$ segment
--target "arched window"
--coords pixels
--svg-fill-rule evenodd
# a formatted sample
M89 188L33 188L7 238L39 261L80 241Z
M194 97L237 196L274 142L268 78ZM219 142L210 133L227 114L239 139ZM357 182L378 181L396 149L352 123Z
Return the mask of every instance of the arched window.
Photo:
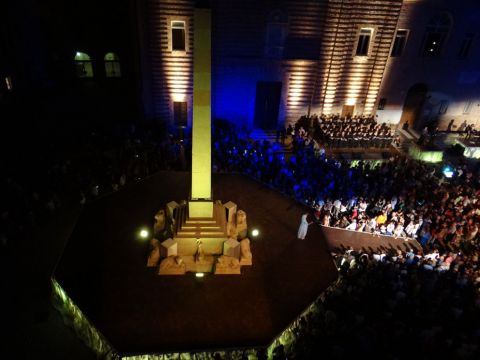
M81 52L76 52L75 58L76 71L77 77L82 78L89 78L93 77L93 72L92 63L89 55L85 53Z
M105 69L106 77L120 77L121 75L120 62L118 55L114 53L109 52L111 53L107 53L104 57Z
M282 10L276 10L271 12L268 18L266 38L265 55L268 58L280 58L283 56L283 52L288 32L288 16Z
M429 21L427 25L425 38L423 47L422 51L422 55L426 57L432 57L439 56L441 53L452 24L451 18L447 13L443 13L436 16L432 17Z

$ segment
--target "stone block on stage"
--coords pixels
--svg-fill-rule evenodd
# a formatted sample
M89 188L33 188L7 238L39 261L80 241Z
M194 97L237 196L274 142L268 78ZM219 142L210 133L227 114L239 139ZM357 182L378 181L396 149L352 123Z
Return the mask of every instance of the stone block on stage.
M147 262L147 267L155 267L157 266L160 259L160 249L159 244L160 246L159 240L155 239L151 239L150 242L150 248L151 248L149 256Z
M239 210L236 214L236 229L238 236L237 235L238 240L241 240L247 237L247 218L246 214L243 210Z
M179 206L178 202L172 201L166 204L167 211L167 215L168 215L170 219L174 219L174 213L175 211Z
M236 238L235 227L236 229L235 222L235 217L237 210L237 205L231 201L226 202L228 203L223 204L223 207L225 211L226 217L226 225L227 233L228 235L233 237L234 235Z
M169 256L161 261L159 268L158 274L161 275L184 275L186 272L186 265L181 257L177 256Z
M161 243L161 248L160 246L161 252L161 256L163 257L176 256L178 255L178 246L177 241L176 241L171 238L169 238Z
M223 206L226 210L227 220L227 222L232 222L236 219L234 217L237 211L237 206L234 202L230 201L226 202L228 203L223 204Z
M240 259L240 244L237 240L233 239L229 239L224 242L223 247L223 255L231 257L238 259Z
M244 266L245 265L249 266L252 265L252 254L250 248L250 239L246 238L240 241L240 265Z
M231 274L236 275L240 275L241 273L240 271L241 267L239 262L238 259L231 257L223 255L218 258L216 263L215 266L215 274L218 275L223 275L223 274L227 275Z
M161 233L165 228L165 212L164 210L160 210L155 214L154 219L154 234L157 235Z

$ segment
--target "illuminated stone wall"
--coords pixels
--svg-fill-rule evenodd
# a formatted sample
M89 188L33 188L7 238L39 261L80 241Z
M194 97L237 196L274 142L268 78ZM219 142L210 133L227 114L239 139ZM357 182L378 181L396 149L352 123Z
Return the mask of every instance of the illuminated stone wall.
M394 35L402 3L401 0L367 1L360 1L330 0L323 46L324 57L320 61L321 97L319 103L323 113L341 113L344 105L354 106L353 113L368 114L374 113L378 93L384 74L385 67ZM361 29L371 29L370 43L367 56L356 56L357 44Z
M294 121L311 109L311 113L342 113L345 105L353 106L353 114L377 114L380 120L396 124L401 120L403 104L409 88L417 83L425 83L432 92L421 116L448 120L452 115L460 120L480 121L480 97L475 92L480 80L478 34L468 58L457 60L457 54L466 32L477 31L475 27L480 21L480 9L469 0L450 1L446 0L293 0L275 1L237 0L225 1L212 0L212 116L232 121L241 126L254 127L257 82L282 82L278 124ZM148 0L149 55L152 72L152 103L156 113L171 122L173 118L173 101L188 101L189 126L192 116L193 69L192 65L193 17L193 0ZM448 11L453 17L453 27L447 38L447 47L440 57L426 59L419 55L429 17L441 11ZM286 17L285 38L275 57L268 53L270 17L276 10ZM187 29L187 50L183 53L172 53L169 24L176 19L185 21ZM390 57L397 29L409 30L405 48L401 56ZM361 29L371 29L370 42L366 56L357 56L356 51ZM448 103L447 112L439 114L442 101ZM385 109L377 109L381 98L386 99Z
M282 94L280 106L280 122L295 120L311 107L313 112L340 112L344 104L355 105L355 113L372 112L374 107L401 5L401 0L362 1L358 0L286 1L280 4L249 0L245 1L211 1L214 21L213 37L214 47L214 116L228 119L235 118L249 126L253 123L257 81L282 81ZM151 37L149 48L152 70L152 96L155 113L166 119L172 119L172 102L177 101L187 101L190 109L192 96L192 42L193 0L149 0L148 5L149 30ZM277 10L282 12L289 18L281 54L273 59L265 55L268 37L269 14ZM170 23L176 20L185 21L187 30L186 52L176 52L171 49ZM354 56L358 33L360 27L368 27L373 29L370 49L367 57ZM191 125L191 112L188 119Z
M284 115L286 122L294 122L301 116L306 114L310 105L317 111L322 91L321 87L322 67L322 60L325 55L322 42L324 41L327 28L326 18L328 13L328 1L288 1L286 7L289 20L288 36L286 42L285 58L283 62L283 79L285 86L285 110Z
M188 123L191 124L192 114L193 74L193 0L148 0L143 18L146 20L145 29L148 33L147 38L146 55L149 61L149 70L151 74L151 112L154 117L167 121L173 126L173 102L187 102L188 116ZM185 51L176 51L172 49L171 27L173 21L183 21L185 25Z

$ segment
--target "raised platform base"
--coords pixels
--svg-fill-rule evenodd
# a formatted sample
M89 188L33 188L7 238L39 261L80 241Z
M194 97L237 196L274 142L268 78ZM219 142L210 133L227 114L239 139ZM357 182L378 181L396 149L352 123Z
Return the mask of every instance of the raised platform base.
M266 347L306 309L339 276L327 250L321 230L318 226L310 227L306 240L302 242L296 240L298 221L305 209L295 201L247 177L237 175L217 174L213 176L214 192L218 198L231 200L248 214L249 226L260 229L260 236L250 243L255 264L241 268L242 275L208 275L199 280L191 273L181 276L158 276L158 268L147 268L147 242L133 237L139 229L139 224L150 224L160 204L166 204L173 199L183 199L190 189L190 174L177 172L160 173L86 205L81 214L54 272L54 277L66 294L111 346L107 350L96 344L98 358L107 358L112 354L119 358L168 358L164 353L175 352L172 358L208 357L192 354L192 351L218 351L229 348L245 349L252 347ZM59 332L71 331L58 322ZM90 330L84 334L89 340L95 336ZM78 318L70 314L76 327ZM130 211L114 211L120 207Z
M437 163L442 161L443 159L443 151L441 150L434 150L424 149L419 146L415 144L411 144L408 151L410 157L414 158L413 159L422 161L426 162Z
M246 213L242 210L237 210L237 205L230 201L223 205L220 201L190 201L187 207L187 202L178 203L174 202L167 203L167 210L162 212L167 214L165 232L158 231L154 234L164 241L153 239L148 262L149 267L155 266L162 257L157 274L161 275L183 275L188 272L224 274L240 274L241 265L252 266L252 255L250 249L250 242L247 238L248 233L246 217ZM197 216L205 206L208 207L209 216ZM193 211L195 216L191 216Z
M457 139L454 144L458 144L464 148L464 152L463 155L468 158L480 159L480 144L476 142L472 142L464 139Z
M214 255L204 255L199 259L197 259L193 256L188 256L182 257L185 261L187 272L197 272L206 273L213 272L213 270L215 259Z
M218 275L240 275L240 271L241 267L240 262L236 258L228 256L223 255L218 258L215 267L215 274Z
M159 268L158 275L183 275L189 272L195 272L208 273L213 272L214 265L215 261L215 257L212 255L203 255L200 259L196 259L195 256L171 256L166 258L161 261Z

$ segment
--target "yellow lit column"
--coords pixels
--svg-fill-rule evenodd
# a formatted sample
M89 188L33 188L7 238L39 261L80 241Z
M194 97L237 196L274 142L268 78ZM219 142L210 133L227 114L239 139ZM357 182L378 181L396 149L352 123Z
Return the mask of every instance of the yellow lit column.
M192 137L192 173L191 196L189 203L189 217L213 217L213 205L211 191L211 13L209 9L195 9L194 18L194 47L193 62L194 66L193 79L193 114Z

